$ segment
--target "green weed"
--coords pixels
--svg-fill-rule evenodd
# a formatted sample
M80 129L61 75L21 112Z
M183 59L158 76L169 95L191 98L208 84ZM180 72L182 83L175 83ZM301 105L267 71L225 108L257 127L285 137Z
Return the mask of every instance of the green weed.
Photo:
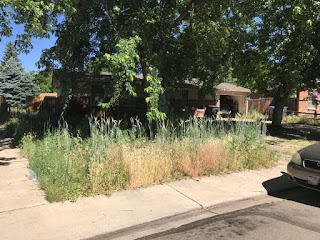
M266 146L264 140L266 129L263 123L232 122L208 119L191 118L187 120L150 122L144 125L137 119L133 119L128 123L108 118L89 118L89 136L85 138L78 135L71 134L69 125L64 121L55 128L47 127L41 140L37 140L33 134L25 135L22 141L23 152L29 157L30 168L34 170L38 177L40 187L45 190L47 199L52 202L70 199L75 200L80 196L87 196L99 194L107 194L118 190L139 187L185 177L192 177L246 169L252 169L271 165L277 160L275 156Z

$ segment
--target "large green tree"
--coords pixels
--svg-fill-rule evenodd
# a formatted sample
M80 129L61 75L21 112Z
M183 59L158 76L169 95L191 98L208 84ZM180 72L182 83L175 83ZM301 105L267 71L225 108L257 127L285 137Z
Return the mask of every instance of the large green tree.
M53 48L45 50L40 62L45 66L58 67L67 72L88 72L88 65L95 65L99 68L115 69L114 63L121 60L123 76L132 71L144 73L143 83L150 96L149 101L150 109L158 108L154 98L162 94L162 88L173 87L186 79L197 78L209 93L214 84L230 76L230 69L242 84L261 92L267 89L275 98L274 124L280 124L283 107L288 96L300 86L312 86L312 81L319 72L319 1L311 0L287 1L275 0L269 1L259 0L241 1L233 0L227 1L189 0L141 0L137 1L121 0L99 0L87 1L69 0L53 1L27 0L23 2L17 0L0 2L0 16L3 20L0 26L0 35L10 35L9 16L18 23L26 23L25 34L18 37L21 46L25 49L29 48L30 36L46 37L54 30L58 40ZM133 94L130 76L126 81L119 77L116 85L126 89ZM128 50L124 46L136 37L140 40L130 49L138 54L138 59L132 54L121 54ZM65 89L69 88L73 85L70 81L65 83ZM15 12L9 13L9 5Z
M283 108L289 96L295 92L302 86L309 87L314 87L315 78L320 76L319 67L319 24L320 2L311 0L288 1L275 0L262 2L256 12L255 22L251 27L249 31L245 34L246 44L238 48L235 52L236 57L235 72L243 84L274 97L275 108L273 112L273 125L281 125Z
M66 71L87 71L87 66L93 62L98 63L100 69L104 67L113 71L120 66L124 75L130 71L141 72L144 77L142 83L150 96L147 101L154 114L149 115L161 116L155 109L157 105L155 99L161 96L164 88L175 87L186 79L195 78L205 83L206 88L212 92L214 83L222 80L230 68L230 57L229 38L232 31L229 18L234 18L232 10L237 4L232 1L183 0L177 1L148 1L144 0L134 1L121 0L115 1L101 0L86 2L73 1L72 5L77 11L65 15L65 19L57 25L56 35L58 39L54 47L45 51L40 62L47 67L57 66ZM132 49L140 56L136 60L135 69L132 69L132 64L127 64L127 59L135 56L131 54L124 55L118 53L126 51L123 41L127 41L127 45L131 45L130 41L136 38L140 39ZM122 80L117 81L116 86L128 88L132 82L128 76L125 84ZM70 87L70 82L64 84ZM118 61L112 61L115 57ZM118 62L115 66L112 62ZM119 59L122 55L126 57ZM119 93L120 89L114 91Z
M238 16L237 9L242 7L243 1L176 0L154 0L150 1L144 0L135 1L121 0L99 0L89 1L67 0L57 2L52 0L44 1L32 1L28 0L23 3L17 0L13 0L10 5L15 11L11 17L19 23L26 22L25 35L19 37L22 46L28 47L30 36L46 37L50 31L54 30L58 39L54 47L45 51L40 62L47 67L57 67L66 72L86 72L92 63L97 63L98 69L116 70L120 60L122 76L126 76L129 71L143 73L144 77L142 83L145 87L145 91L150 95L146 100L150 106L149 111L149 117L164 116L157 110L158 106L157 99L163 95L163 90L176 87L187 79L195 79L203 83L204 89L208 92L212 92L215 82L222 81L230 72L230 60L232 56L232 48L229 40L238 41L238 31L244 31L243 24L247 19ZM115 92L120 93L120 88L124 88L134 95L131 76L126 79L120 77L115 82ZM131 49L139 55L138 59L132 54L121 54L127 51L125 41L129 44L131 40L136 38L140 39ZM74 85L71 78L66 78L66 82L62 83L67 93L71 93L68 89ZM245 5L249 9L253 9L255 1ZM131 64L129 58L134 58L136 63ZM64 16L58 22L59 13ZM9 2L5 1L3 6L8 6ZM5 25L2 30L6 30L9 25Z

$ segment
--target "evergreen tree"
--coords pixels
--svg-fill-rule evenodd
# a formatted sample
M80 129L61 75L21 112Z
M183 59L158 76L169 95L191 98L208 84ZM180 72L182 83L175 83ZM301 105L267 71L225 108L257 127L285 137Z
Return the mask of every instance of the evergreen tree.
M19 61L16 57L10 57L5 63L0 74L0 95L4 95L8 103L13 107L21 107L19 108L25 107L26 96L30 96L38 94L40 88L35 84L34 84L32 80L31 75L24 72Z
M4 51L4 55L0 65L0 71L1 71L6 62L12 57L18 58L18 56L19 54L14 45L11 41L9 41L6 46L5 50ZM19 62L19 66L22 68L21 64Z

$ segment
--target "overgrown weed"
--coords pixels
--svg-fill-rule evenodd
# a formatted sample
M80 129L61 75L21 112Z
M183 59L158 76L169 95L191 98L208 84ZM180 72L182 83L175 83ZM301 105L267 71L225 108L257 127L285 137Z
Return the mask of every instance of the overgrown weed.
M121 121L108 118L89 118L90 136L85 138L71 134L68 123L63 122L56 128L47 128L42 140L38 140L32 135L26 135L22 141L23 152L29 157L30 166L38 176L40 187L45 190L47 199L52 202L70 199L75 200L80 196L87 196L99 194L105 194L122 189L135 188L177 179L235 171L243 169L252 169L269 166L275 163L276 157L266 146L264 140L266 130L264 123L254 122L230 122L203 118L203 119L192 118L175 122L166 121L150 122L146 125L141 123L138 119L131 119L130 124L124 129Z
M283 118L283 122L289 123L293 123L309 125L320 126L320 119L318 119L302 116L292 115L288 115Z

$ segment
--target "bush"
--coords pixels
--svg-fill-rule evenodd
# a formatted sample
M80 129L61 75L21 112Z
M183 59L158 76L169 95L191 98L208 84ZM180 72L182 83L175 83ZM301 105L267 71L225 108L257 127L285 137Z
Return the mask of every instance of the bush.
M247 119L260 120L265 120L269 117L268 116L258 112L258 111L254 109L250 109L248 112L246 119L247 117Z

